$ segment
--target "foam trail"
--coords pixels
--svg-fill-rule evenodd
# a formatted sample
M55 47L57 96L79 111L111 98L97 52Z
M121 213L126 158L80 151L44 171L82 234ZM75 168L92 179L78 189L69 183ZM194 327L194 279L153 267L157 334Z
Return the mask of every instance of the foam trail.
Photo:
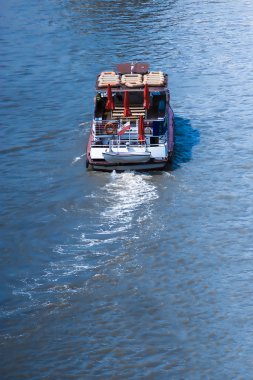
M85 156L86 156L86 153L84 153L80 156L78 156L73 159L72 164L72 165L79 161Z
M158 198L157 190L155 186L147 181L151 176L143 175L128 172L130 173L116 174L117 173L111 174L112 181L104 186L103 193L105 198L109 204L100 214L102 219L101 224L105 226L109 225L118 227L123 225L126 231L131 225L131 223L137 209L149 206L152 201Z

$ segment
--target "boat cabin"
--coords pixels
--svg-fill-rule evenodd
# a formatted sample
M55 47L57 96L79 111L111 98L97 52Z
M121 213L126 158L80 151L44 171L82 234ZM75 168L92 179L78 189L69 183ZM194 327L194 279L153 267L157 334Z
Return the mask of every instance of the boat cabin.
M135 90L129 90L129 106L131 113L128 117L128 119L135 119L142 115L143 116L148 119L165 118L166 102L166 90L161 91L151 92L150 95L150 105L147 111L145 109L143 105L144 103L144 93L142 89L141 91ZM98 91L95 98L95 107L94 118L101 120L109 120L113 119L124 118L124 91L117 89L112 95L113 98L114 108L113 110L106 109L106 105L108 100L107 94L103 92Z
M117 160L125 160L127 155L127 160L136 160L136 155L142 154L142 158L138 156L138 160L142 159L152 161L159 161L159 165L162 166L172 152L173 146L173 113L170 107L170 96L168 88L168 75L160 71L150 71L147 63L125 63L117 66L117 71L103 71L97 76L96 83L96 94L94 100L94 115L92 129L92 133L89 142L89 147L90 163L94 162L101 161L101 165L108 164L107 160L112 159L111 155L117 151Z
M166 104L168 97L168 79L167 75L160 71L149 71L149 65L146 63L138 63L134 64L126 63L117 66L117 72L113 71L109 72L103 72L98 75L96 84L95 111L94 117L99 119L106 120L116 119L124 117L124 96L125 92L128 92L128 102L131 114L129 113L128 118L133 119L137 118L142 115L147 119L157 119L165 116ZM108 107L108 85L110 86L112 99L113 107ZM148 92L149 102L148 107L145 107L145 87L148 87Z

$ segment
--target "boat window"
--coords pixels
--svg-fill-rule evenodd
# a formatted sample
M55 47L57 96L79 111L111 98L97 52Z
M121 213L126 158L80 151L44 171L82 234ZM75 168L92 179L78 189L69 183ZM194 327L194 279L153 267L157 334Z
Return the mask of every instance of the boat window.
M158 146L159 144L159 137L150 137L150 144L154 146Z
M133 92L129 91L129 101L130 105L134 105L141 106L143 105L144 99L143 91L137 91ZM119 92L115 94L114 98L114 102L116 107L120 107L124 106L124 92Z
M144 96L143 91L139 91L135 92L129 92L129 96L130 104L137 105L141 105L142 107L144 100Z
M105 110L105 107L107 99L106 97L102 97L101 94L98 93L95 98L95 118L102 118L103 114Z
M166 95L165 93L157 95L153 93L151 97L150 98L150 107L148 111L148 119L154 119L165 116L166 104Z
M165 120L157 120L153 121L152 127L153 125L153 136L160 136L165 134L167 129L167 122L165 117Z
M114 102L115 106L121 106L123 105L124 97L123 93L116 93L115 97L114 98Z

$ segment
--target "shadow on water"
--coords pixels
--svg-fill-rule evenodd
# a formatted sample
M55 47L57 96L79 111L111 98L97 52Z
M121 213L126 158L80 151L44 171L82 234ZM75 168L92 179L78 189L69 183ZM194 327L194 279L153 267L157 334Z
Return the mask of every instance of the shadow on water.
M192 129L191 123L189 119L185 119L181 117L175 116L175 146L174 150L173 159L171 163L168 168L168 170L175 170L179 168L182 164L190 161L192 157L192 151L193 147L199 143L200 139L200 133L198 129Z

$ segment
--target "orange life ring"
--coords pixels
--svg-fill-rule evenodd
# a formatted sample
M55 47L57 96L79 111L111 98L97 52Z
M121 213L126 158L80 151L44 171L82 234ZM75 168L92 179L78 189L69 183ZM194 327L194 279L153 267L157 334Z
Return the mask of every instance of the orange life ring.
M108 122L105 126L105 130L106 134L111 135L116 133L116 126L112 123Z

